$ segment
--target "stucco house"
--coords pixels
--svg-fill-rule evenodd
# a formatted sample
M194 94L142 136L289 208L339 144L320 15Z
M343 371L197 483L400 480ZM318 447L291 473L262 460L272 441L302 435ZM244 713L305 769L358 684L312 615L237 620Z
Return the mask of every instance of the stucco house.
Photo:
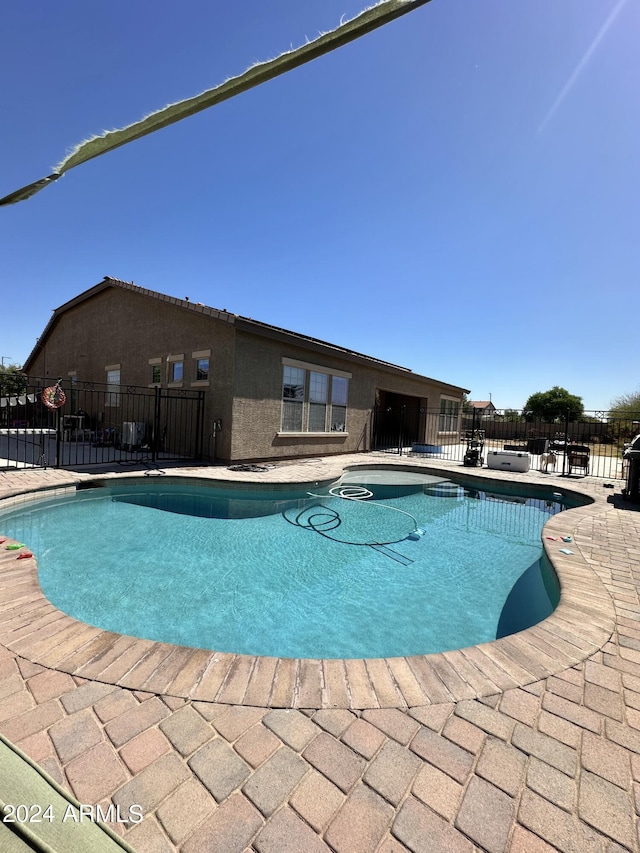
M367 451L384 442L385 417L374 418L375 410L392 419L397 412L412 413L404 418L402 440L441 445L458 440L462 400L466 389L414 373L409 369L298 333L184 299L177 298L106 276L103 281L57 308L23 367L28 376L108 383L109 387L134 386L203 391L205 436L216 428L215 458L226 461L261 460Z

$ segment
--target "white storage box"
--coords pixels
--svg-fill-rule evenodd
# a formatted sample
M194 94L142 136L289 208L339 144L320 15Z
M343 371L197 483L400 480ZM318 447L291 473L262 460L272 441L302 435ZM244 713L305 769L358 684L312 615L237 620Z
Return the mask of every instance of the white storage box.
M486 460L488 469L493 469L506 470L520 472L527 472L530 468L530 454L526 452L512 451L506 451L488 451Z

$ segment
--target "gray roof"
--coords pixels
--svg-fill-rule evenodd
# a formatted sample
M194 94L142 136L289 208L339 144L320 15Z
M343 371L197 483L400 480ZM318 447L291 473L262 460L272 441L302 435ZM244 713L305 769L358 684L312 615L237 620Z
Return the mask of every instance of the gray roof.
M28 373L30 363L44 343L56 321L65 312L110 287L115 287L170 304L182 309L209 316L219 321L230 323L240 330L281 340L316 351L325 351L355 361L395 373L399 372L417 379L424 379L462 391L466 389L414 373L408 368L303 334L226 311L207 306L202 303L174 297L118 279L106 275L103 281L83 292L54 310L52 316L25 363L24 368Z

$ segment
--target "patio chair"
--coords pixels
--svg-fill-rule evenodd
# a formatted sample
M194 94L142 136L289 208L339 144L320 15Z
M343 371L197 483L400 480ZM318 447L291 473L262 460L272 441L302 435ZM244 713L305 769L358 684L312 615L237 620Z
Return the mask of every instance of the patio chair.
M568 445L567 450L568 472L570 476L575 468L583 470L585 475L589 475L589 470L590 448L584 445Z

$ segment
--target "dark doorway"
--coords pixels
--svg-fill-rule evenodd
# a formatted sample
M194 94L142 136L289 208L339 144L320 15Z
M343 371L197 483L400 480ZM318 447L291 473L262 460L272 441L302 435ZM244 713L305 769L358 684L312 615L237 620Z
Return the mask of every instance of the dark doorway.
M426 400L415 397L382 390L376 393L376 406L374 410L372 434L372 450L394 450L401 453L402 448L410 447L414 443L424 441L426 425Z

